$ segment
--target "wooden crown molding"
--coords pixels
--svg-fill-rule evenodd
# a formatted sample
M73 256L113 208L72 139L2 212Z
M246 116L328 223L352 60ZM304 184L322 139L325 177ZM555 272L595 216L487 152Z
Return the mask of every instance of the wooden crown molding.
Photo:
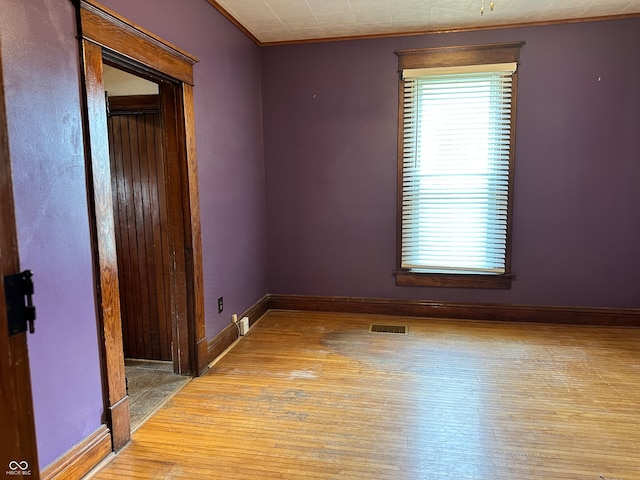
M222 6L218 2L214 0L207 0L210 5L211 5L234 25L240 30L254 43L258 46L260 46L263 44L257 38Z
M214 0L206 0L211 4L260 47L266 47L307 44L377 39L433 35L493 30L547 26L605 21L630 19L640 17L640 13L633 13L617 15L611 15L572 19L526 22L519 22L511 24L438 29L434 30L420 30L401 32L369 34L362 34L350 36L326 37L295 40L288 40L261 42Z

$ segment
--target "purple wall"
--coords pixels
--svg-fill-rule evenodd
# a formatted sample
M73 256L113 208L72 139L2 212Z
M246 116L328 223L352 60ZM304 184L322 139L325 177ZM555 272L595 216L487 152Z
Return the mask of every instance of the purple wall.
M269 292L491 302L624 307L639 307L640 257L639 187L640 117L640 65L630 60L640 40L640 19L623 21L266 48L262 52L204 0L103 0L106 6L201 59L195 67L195 111L203 238L207 336L212 339L229 321L230 313L239 313ZM88 223L80 111L78 63L73 11L69 0L0 0L0 26L21 262L36 273L37 333L28 338L40 461L43 468L102 424L103 410ZM394 286L397 80L395 49L525 39L520 72L513 270L519 276L511 291L445 290ZM215 299L225 296L225 313L217 315ZM267 171L265 176L262 143L264 133Z
M640 191L637 180L640 176L640 63L631 60L640 41L640 19L355 41L268 47L262 51L264 128L267 198L270 293L334 295L450 301L575 306L640 307ZM510 291L395 287L397 100L397 49L512 41L527 41L522 51L519 79L512 271L518 276Z
M204 0L102 0L104 5L201 60L194 68L196 134L202 229L206 323L207 337L212 338L230 323L232 313L241 313L267 293L267 266L265 188L262 143L260 60L259 48ZM217 299L224 296L225 309L222 314L217 314Z
M40 466L44 467L101 425L103 409L89 233L80 109L77 51L73 8L68 0L31 1L1 0L0 26L7 111L21 266L35 271L36 334L28 336L33 394Z
M33 268L36 277L37 333L29 338L30 355L40 466L46 466L101 425L103 409L89 234L80 109L79 72L74 12L70 0L0 0L0 27L22 268ZM229 323L231 313L242 312L266 294L266 220L259 49L204 0L104 0L106 6L199 58L195 70L195 111L204 258L207 337L212 338ZM215 303L218 296L225 296L225 313L218 315Z

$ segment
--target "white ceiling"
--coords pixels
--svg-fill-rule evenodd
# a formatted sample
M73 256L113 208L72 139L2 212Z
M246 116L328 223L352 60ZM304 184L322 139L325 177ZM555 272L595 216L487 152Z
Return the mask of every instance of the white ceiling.
M494 0L495 8L490 10L491 0L214 0L220 7L246 29L261 43L285 42L376 35L382 35L467 29L501 26L515 24L543 23L579 19L640 14L640 0ZM484 1L484 15L481 15L481 5Z

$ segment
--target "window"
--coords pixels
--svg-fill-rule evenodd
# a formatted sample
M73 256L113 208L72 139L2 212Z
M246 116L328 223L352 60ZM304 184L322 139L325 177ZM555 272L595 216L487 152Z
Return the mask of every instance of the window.
M510 250L512 181L514 162L514 135L517 76L517 65L521 43L399 51L400 79L399 151L398 156L399 186L398 258L397 285L448 286L482 288L510 288L512 276L510 269Z

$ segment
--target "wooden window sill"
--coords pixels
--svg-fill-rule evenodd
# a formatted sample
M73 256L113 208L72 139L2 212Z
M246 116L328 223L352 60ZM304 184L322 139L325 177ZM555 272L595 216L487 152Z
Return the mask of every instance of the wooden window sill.
M494 289L511 289L511 284L515 276L510 274L494 275L466 274L446 274L416 273L408 271L396 271L396 285L401 286L436 287Z

